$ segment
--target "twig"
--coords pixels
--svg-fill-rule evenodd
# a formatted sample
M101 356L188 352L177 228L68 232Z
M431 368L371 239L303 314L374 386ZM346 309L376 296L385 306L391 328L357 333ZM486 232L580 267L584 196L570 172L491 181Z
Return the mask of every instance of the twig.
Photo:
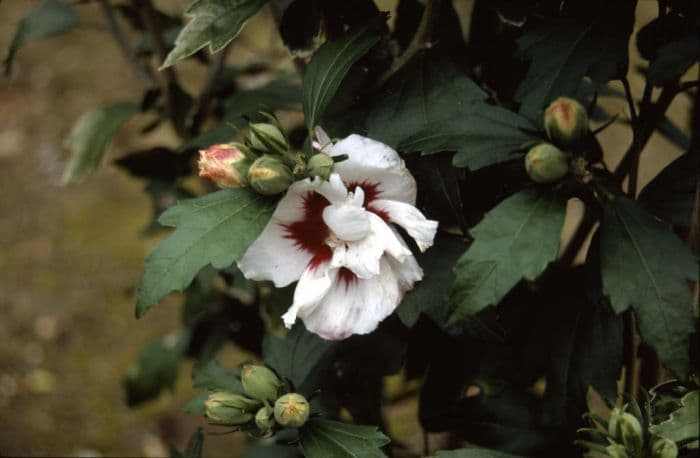
M635 400L637 397L639 386L639 360L637 356L638 340L636 329L634 311L630 308L624 312L623 316L626 347L626 352L624 356L625 376L625 382L623 392L628 394Z
M159 86L148 68L141 64L138 59L134 50L131 46L124 32L114 16L112 8L108 0L98 0L98 3L106 20L108 29L116 42L129 65L135 73L146 85L150 89Z
M405 51L396 59L387 71L378 78L375 88L379 88L398 72L414 57L419 53L432 46L431 38L435 21L439 15L440 6L441 0L427 0L426 6L415 34Z
M637 122L637 115L632 94L630 85L628 80L626 77L621 79L624 89L627 101L630 111L630 116L633 127Z
M168 51L159 28L153 6L150 0L132 0L133 4L141 14L142 20L149 35L160 62L163 62L167 58ZM163 70L162 74L164 75L165 79L161 92L165 95L166 109L171 120L175 126L176 113L175 88L177 84L177 76L172 66Z
M211 66L199 98L197 105L197 111L193 114L189 123L188 132L189 136L195 136L198 132L209 111L211 103L213 100L217 83L224 68L230 45L227 46L217 54L213 63Z
M638 161L642 151L655 130L659 122L675 97L680 92L679 85L667 86L663 90L655 104L645 102L647 95L651 93L650 85L648 85L649 89L645 88L645 95L640 106L637 126L633 126L633 139L631 144L618 165L613 172L614 176L618 181L622 181L627 174L630 173L629 194L633 195L631 191L636 191L636 178L635 165Z
M559 264L566 267L570 266L575 259L581 248L589 236L590 232L598 221L598 219L590 210L587 205L584 208L583 216L579 224L563 252L558 261Z

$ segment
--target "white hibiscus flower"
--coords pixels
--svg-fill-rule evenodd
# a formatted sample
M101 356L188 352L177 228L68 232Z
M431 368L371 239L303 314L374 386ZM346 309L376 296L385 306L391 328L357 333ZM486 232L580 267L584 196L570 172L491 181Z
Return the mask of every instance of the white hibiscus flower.
M322 130L317 129L318 142L315 147L332 156L347 155L347 160L337 163L328 181L306 179L294 183L280 201L267 226L237 264L248 279L273 281L276 287L284 287L297 280L292 307L283 315L284 324L290 328L299 316L309 330L329 340L343 339L353 334L368 334L377 328L377 324L393 312L404 296L423 275L422 270L392 223L403 227L423 252L432 245L438 223L427 219L415 208L416 182L395 150L380 142L354 134L332 145Z

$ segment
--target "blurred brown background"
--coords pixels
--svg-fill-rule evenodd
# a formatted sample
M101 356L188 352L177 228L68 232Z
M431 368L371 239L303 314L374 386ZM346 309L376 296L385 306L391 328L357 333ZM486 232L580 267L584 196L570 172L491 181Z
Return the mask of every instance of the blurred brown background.
M144 342L179 328L178 298L171 298L140 320L135 320L133 290L141 276L143 261L157 240L139 235L151 217L151 206L142 191L144 183L131 178L109 164L114 157L134 149L158 145L177 146L175 138L166 126L144 137L137 131L145 122L138 117L127 124L113 144L105 166L81 185L65 187L59 185L64 162L61 143L75 119L87 110L111 102L139 99L143 87L130 71L109 34L103 29L104 20L94 4L75 7L88 24L61 36L29 44L18 53L12 76L0 80L0 343L0 455L124 455L164 456L170 442L182 448L190 433L203 421L181 411L192 394L188 363L182 366L177 389L142 407L130 409L125 405L120 379ZM291 63L281 46L268 10L255 17L235 43L229 59L239 62L261 57L288 67ZM657 134L646 148L640 170L641 185L681 152ZM40 2L32 0L12 0L0 2L0 53L5 53L20 18ZM414 400L392 408L390 424L393 433L419 442ZM610 165L616 162L629 143L629 130L619 123L600 135ZM239 436L207 436L204 454L235 454L244 438ZM195 93L201 81L202 68L187 62L177 66L186 87ZM690 98L679 96L672 107L671 118L688 132ZM655 2L639 2L638 28L655 16ZM166 10L177 15L186 8L189 0L156 2ZM604 100L610 112L627 117L624 100ZM456 1L467 25L471 1ZM635 94L641 94L641 79L629 72ZM223 357L231 362L241 356L231 351ZM379 4L390 11L396 2L384 1ZM634 60L637 54L633 42L629 44Z

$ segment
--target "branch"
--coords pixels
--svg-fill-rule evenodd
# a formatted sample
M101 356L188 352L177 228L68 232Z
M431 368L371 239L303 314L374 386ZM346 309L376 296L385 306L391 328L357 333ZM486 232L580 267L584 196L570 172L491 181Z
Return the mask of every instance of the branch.
M148 68L139 61L134 50L131 46L124 32L114 16L112 8L108 0L98 0L98 3L106 20L108 29L119 47L127 62L135 73L146 85L150 89L159 86Z
M217 54L208 74L197 103L197 110L191 118L188 129L189 136L195 136L198 132L208 113L216 91L216 86L220 75L224 68L230 46L227 46Z
M375 88L379 88L398 72L414 57L421 52L432 47L431 38L435 21L439 14L441 0L427 0L426 6L415 34L412 40L401 56L396 59L388 70L378 78Z
M153 6L150 0L132 0L133 4L141 14L142 20L149 35L160 62L163 62L167 58L168 51L159 28ZM165 81L162 87L162 92L165 96L166 108L171 121L174 121L176 116L176 105L174 89L177 84L177 77L174 69L172 66L163 70L162 74L164 75Z
M630 191L636 191L636 164L642 151L673 100L680 91L680 87L677 85L665 87L656 102L652 104L647 102L651 94L651 87L647 84L640 108L637 126L633 126L633 139L631 144L618 165L613 172L614 176L618 181L622 181L629 172L630 180L629 187Z
M626 77L621 79L624 89L627 101L630 111L630 116L633 127L637 122L637 115L632 94L630 85L628 80Z

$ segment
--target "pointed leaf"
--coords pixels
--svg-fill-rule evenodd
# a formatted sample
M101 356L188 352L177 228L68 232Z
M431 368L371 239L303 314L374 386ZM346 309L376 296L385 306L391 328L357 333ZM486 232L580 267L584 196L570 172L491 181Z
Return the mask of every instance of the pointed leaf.
M329 457L338 458L378 458L386 456L380 449L391 441L375 427L367 426L353 425L335 421L319 419L315 419L308 422L302 430L301 445L306 458L325 458Z
M698 181L698 176L697 172L700 167L700 154L688 152L672 162L657 175L648 185L644 187L639 196L640 203L652 213L670 223L683 227L688 227L691 223L693 207Z
M218 52L237 36L250 18L265 4L268 0L194 0L185 13L193 18L182 30L176 40L175 45L166 58L160 69L167 68L182 59L191 55L208 44L212 53Z
M697 278L698 270L697 260L692 252L675 234L645 211L635 201L618 195L606 208L601 228L601 266L603 281L603 290L610 298L613 308L619 313L632 306L635 311L642 339L656 350L665 366L681 378L687 377L689 362L688 356L689 334L693 331L692 298L689 282Z
M312 128L316 126L352 65L370 49L379 40L379 36L376 25L372 22L366 26L358 29L352 30L336 40L326 42L313 56L306 70L303 85L303 106L307 127Z
M71 159L64 171L62 179L63 183L79 182L86 174L97 169L100 165L110 142L122 126L138 109L137 105L131 102L121 102L96 109L84 114L77 120L63 145L71 153Z
M368 117L366 123L369 137L395 147L418 132L430 132L427 127L453 118L473 110L472 105L486 100L487 94L444 56L428 54L417 57L403 73L402 77L388 87L383 97L378 101Z
M226 189L202 197L182 201L164 213L161 218L163 222L177 225L175 231L153 251L146 262L144 275L137 292L136 315L140 317L170 292L183 290L203 267L209 264L218 269L227 267L240 258L251 243L255 240L267 223L273 210L273 203L262 196L254 194L244 189Z
M330 355L335 347L334 343L325 340L307 331L302 324L298 324L288 333L285 339L281 339L273 334L266 332L263 342L263 355L265 362L275 369L281 377L289 379L300 392L310 394L316 388L315 384L314 375L321 375L318 366L326 357ZM316 369L320 374L313 374Z
M667 44L659 49L655 58L650 64L647 75L649 82L657 86L661 86L678 80L689 68L700 60L700 38L696 33L679 40Z
M473 104L467 113L457 114L446 121L430 124L401 143L399 149L406 152L418 151L427 154L443 151L456 151L452 164L457 167L467 167L474 170L513 158L513 153L525 149L539 140L532 134L537 128L525 118L504 108L483 103Z
M447 325L453 325L491 305L495 305L522 279L534 280L542 273L549 263L555 259L558 253L560 234L565 214L565 200L557 196L526 190L508 198L488 213L484 218L471 232L475 240L459 260L455 268L456 280L450 296L453 311Z
M530 21L525 32L518 42L519 51L530 60L530 66L525 79L518 88L515 98L521 102L521 113L532 119L538 119L546 104L560 96L573 96L585 75L591 76L594 81L604 83L611 79L625 75L628 61L628 42L634 18L635 1L625 0L611 4L607 2L601 9L595 4L582 6L576 17L556 21L552 20L541 22Z
M44 0L38 7L32 10L26 15L22 19L19 23L16 31L9 48L7 56L3 62L6 68L6 73L9 73L16 52L23 46L29 42L34 40L46 38L60 34L69 30L79 24L80 18L68 4L55 0Z

